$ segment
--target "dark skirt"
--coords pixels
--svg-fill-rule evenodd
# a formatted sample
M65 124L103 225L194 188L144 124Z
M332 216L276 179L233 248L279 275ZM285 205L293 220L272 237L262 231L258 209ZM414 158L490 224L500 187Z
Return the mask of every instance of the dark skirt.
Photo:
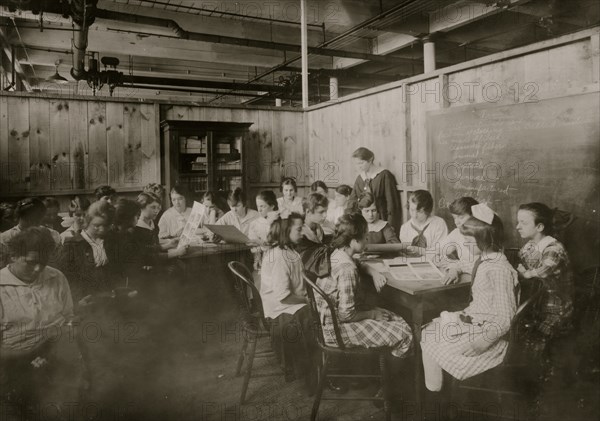
M316 346L315 333L311 321L309 307L305 306L292 315L285 312L272 321L271 328L271 335L273 350L277 355L286 374L286 379L290 380L294 378L304 378L308 381L311 381L309 374L315 371L315 364Z

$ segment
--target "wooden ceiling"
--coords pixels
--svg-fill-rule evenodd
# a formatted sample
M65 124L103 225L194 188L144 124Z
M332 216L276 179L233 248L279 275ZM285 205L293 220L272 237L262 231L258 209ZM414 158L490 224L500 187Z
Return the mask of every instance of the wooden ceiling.
M121 61L118 70L137 82L116 87L114 95L200 102L273 105L277 96L287 105L300 106L300 0L262 1L238 0L193 1L177 0L98 0L95 20L89 29L87 54L116 57ZM430 36L436 43L436 64L439 68L598 25L600 8L598 0L489 0L471 1L449 0L335 0L331 1L308 1L309 80L311 104L329 100L329 76L338 77L340 96L423 72L423 39ZM0 62L5 84L13 68L21 82L15 88L72 94L92 94L91 89L85 81L76 82L70 75L73 59L72 44L74 27L71 18L47 9L41 14L31 10L32 0L0 0ZM57 60L59 74L71 81L63 86L47 80L54 74ZM141 76L150 77L151 83L139 83ZM105 86L96 95L110 95Z

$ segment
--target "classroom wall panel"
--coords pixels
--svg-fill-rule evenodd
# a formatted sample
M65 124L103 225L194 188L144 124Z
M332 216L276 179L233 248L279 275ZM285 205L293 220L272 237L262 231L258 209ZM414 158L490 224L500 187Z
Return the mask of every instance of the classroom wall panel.
M93 191L97 186L109 183L122 192L140 190L148 182L160 182L159 125L157 107L153 104L144 104L59 98L50 99L39 96L9 94L0 98L0 194L7 197L84 194Z

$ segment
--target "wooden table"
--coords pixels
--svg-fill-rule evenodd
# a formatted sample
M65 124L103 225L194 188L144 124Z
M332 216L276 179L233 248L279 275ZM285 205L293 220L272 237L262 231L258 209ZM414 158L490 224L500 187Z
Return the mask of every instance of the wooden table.
M458 298L462 301L467 302L471 284L471 275L461 275L459 282L449 285L444 285L438 280L397 280L388 271L380 271L387 278L387 284L383 289L381 295L389 306L397 311L401 308L409 309L413 334L415 362L415 395L417 406L421 404L421 389L424 383L423 378L420 342L422 326L424 322L424 310L430 310L441 311L450 309L439 306L440 300L449 295L454 300ZM362 262L384 263L379 259L370 259Z

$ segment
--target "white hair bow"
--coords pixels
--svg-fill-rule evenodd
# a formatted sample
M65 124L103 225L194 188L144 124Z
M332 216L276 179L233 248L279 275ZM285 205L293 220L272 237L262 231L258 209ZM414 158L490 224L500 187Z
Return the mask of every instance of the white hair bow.
M481 204L474 205L471 207L472 215L477 219L490 225L491 225L495 214L494 211L485 204L481 203Z

